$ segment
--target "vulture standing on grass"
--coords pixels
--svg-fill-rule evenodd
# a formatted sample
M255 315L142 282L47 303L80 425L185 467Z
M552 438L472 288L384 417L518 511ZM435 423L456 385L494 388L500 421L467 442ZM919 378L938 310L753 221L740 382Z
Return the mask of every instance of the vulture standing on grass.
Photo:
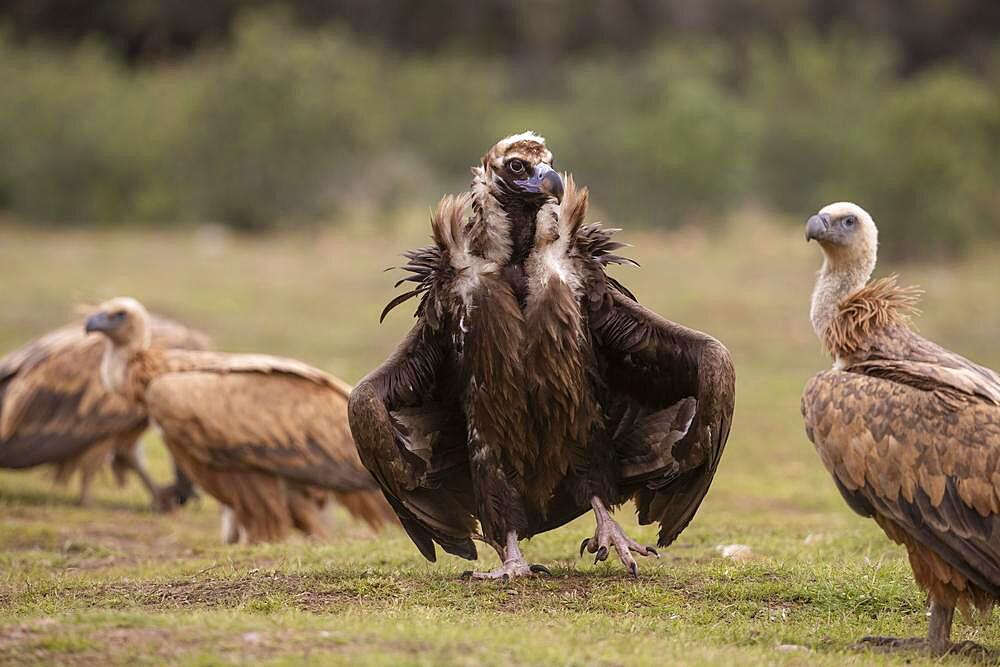
M190 480L178 469L174 485L158 488L143 465L139 441L149 422L141 406L131 405L104 387L99 376L104 344L100 336L86 334L81 322L57 329L0 358L0 468L26 468L46 464L55 465L57 481L66 482L79 470L81 480L80 504L89 503L91 479L109 461L120 484L129 470L136 473L151 495L154 508L165 511L183 503L195 493ZM151 319L151 338L157 346L169 348L204 349L208 347L208 336L163 317L155 316Z
M407 253L415 289L392 300L385 312L414 296L420 297L416 324L394 354L358 384L350 400L351 426L362 457L423 556L435 561L435 542L447 552L469 559L478 558L473 538L480 538L497 551L503 564L491 572L467 573L476 578L504 578L548 570L526 562L517 542L559 526L592 509L596 518L596 533L580 545L604 561L613 547L633 576L638 572L633 554L656 555L656 550L631 540L610 515L614 507L633 499L641 524L660 523L659 546L668 546L692 519L711 482L729 432L734 396L734 371L728 351L712 337L667 321L641 306L621 284L605 274L606 264L627 262L616 254L611 230L583 224L588 196L552 169L552 156L541 137L528 132L498 141L475 170L471 195L443 199L432 219L434 245Z
M395 519L375 483L360 462L347 425L347 399L350 388L324 372L294 360L262 355L201 352L166 349L151 345L149 316L141 304L130 298L117 298L103 304L86 322L87 332L101 332L108 338L100 369L106 386L148 413L176 461L197 485L224 505L223 538L228 543L239 541L255 542L279 540L295 528L310 536L326 533L321 513L331 494L353 515L376 529Z
M906 546L916 581L929 595L931 611L928 638L904 640L882 637L865 638L864 643L886 648L925 647L939 653L971 647L950 644L954 608L988 610L1000 596L1000 375L918 336L908 324L916 299L915 290L898 286L894 277L868 282L876 263L877 229L870 215L854 204L838 203L827 206L807 221L806 239L818 241L825 255L812 298L811 319L814 328L834 362L833 368L814 376L806 386L801 404L807 432L848 505L861 515L873 518L891 539Z

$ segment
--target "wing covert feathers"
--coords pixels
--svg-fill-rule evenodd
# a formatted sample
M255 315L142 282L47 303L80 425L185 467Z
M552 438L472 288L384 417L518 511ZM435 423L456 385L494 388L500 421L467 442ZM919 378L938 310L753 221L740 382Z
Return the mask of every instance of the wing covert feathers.
M457 404L437 397L445 358L440 335L421 319L389 359L358 383L349 400L350 425L362 461L377 481L405 530L424 557L431 561L436 560L435 541L447 552L468 559L476 559L477 551L471 539L477 524L471 512L473 503L466 442L465 421Z

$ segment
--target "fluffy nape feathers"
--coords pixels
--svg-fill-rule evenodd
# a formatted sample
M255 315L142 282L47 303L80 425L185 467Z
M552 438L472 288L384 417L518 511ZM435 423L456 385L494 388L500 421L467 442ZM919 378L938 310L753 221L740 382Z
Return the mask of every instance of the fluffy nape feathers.
M836 312L823 332L822 339L827 350L834 358L845 358L863 350L875 334L893 327L904 327L909 325L911 317L919 312L916 306L922 293L919 288L898 286L896 275L874 280L838 303Z

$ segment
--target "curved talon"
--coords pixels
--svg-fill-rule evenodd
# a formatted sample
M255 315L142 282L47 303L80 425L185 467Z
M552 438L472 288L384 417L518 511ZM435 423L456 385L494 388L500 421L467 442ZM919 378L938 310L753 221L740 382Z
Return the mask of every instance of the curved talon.
M609 551L607 547L602 545L599 548L596 553L595 564L600 561L603 561L607 559Z
M529 566L529 570L533 573L539 574L539 573L547 575L552 576L551 572L546 566L539 564L533 564Z
M659 558L660 557L658 552L654 547L650 546L646 546L647 555L651 555L657 558Z
M506 584L510 584L511 579L510 575L508 573L504 573L501 578L502 583Z
M629 569L631 574L634 578L638 578L638 568L637 564L633 561L634 562L629 563Z
M583 555L591 540L591 538L587 537L589 538L584 538L580 545L579 552L581 559Z
M461 573L460 578L463 579L471 579L473 575L473 571L471 570L466 570Z

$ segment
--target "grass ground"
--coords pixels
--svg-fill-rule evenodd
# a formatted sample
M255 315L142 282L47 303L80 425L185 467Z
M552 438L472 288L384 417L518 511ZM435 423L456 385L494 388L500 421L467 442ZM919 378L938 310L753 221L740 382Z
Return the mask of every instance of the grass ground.
M715 484L694 522L658 561L642 562L639 580L629 579L615 561L597 565L575 557L579 541L593 529L589 517L527 543L528 558L552 566L554 577L508 584L464 582L458 576L470 564L448 556L427 564L400 532L374 536L335 513L335 538L323 543L298 540L268 546L224 547L218 544L217 508L209 498L170 517L151 515L136 483L119 490L103 479L89 508L74 506L75 489L54 489L45 471L0 472L0 664L292 664L411 665L931 664L931 658L855 653L845 647L863 634L918 635L925 631L924 598L911 581L903 551L844 506L802 431L798 407L800 389L810 375L827 364L808 326L807 305L818 254L796 227L777 227L750 213L733 221L728 231L625 234L644 269L617 271L645 303L671 318L711 332L731 347L739 373L735 426ZM383 234L354 230L254 239L228 238L212 232L44 232L0 227L0 266L4 267L0 341L6 350L70 317L72 303L130 294L212 333L219 348L295 355L353 381L386 356L411 322L402 309L378 327L378 312L392 294L393 277L381 272L406 247L423 242L419 213L406 228L386 226ZM1000 367L1000 311L996 299L996 255L988 248L961 264L892 267L927 290L920 330L988 365ZM1000 621L996 613L979 623L956 622L956 637L1000 647ZM164 450L150 435L145 449L159 479L168 475ZM716 546L735 543L751 546L753 557L740 561L722 558ZM635 528L632 533L652 543L654 527ZM630 527L635 525L626 507L618 516Z

